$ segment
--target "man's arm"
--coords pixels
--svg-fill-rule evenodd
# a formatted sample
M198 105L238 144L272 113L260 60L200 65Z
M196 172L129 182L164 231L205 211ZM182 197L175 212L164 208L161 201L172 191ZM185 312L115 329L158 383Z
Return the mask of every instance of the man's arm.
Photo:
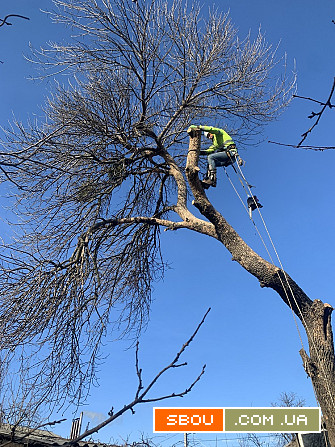
M222 129L209 126L199 126L200 130L209 132L209 133L217 135L224 135L226 132Z
M188 130L187 132L194 130L200 129L201 131L205 131L210 133L216 135L216 141L217 143L217 138L219 138L219 142L222 138L222 143L226 135L230 138L226 132L222 129L217 128L210 126L201 126L191 125ZM211 144L206 150L202 150L200 151L200 155L208 155L212 153L217 149L218 145L219 144Z

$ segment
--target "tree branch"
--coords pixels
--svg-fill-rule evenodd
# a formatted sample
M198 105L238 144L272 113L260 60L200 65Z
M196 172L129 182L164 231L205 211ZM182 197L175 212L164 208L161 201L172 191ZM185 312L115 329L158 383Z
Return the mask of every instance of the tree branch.
M311 98L308 98L296 95L292 95L295 97L305 99L311 101L317 102L319 104L324 106L322 108L318 113L312 112L311 115L307 117L311 119L316 117L318 117L317 118L314 124L307 131L302 134L302 138L300 142L298 143L297 147L300 147L307 137L318 124L324 112L327 107L331 108L335 107L335 105L331 103L331 101L335 88L335 78L334 78L332 87L328 98L326 102L322 103L324 102L317 101Z
M139 379L139 383L134 400L115 413L111 410L110 417L96 426L86 431L81 435L67 443L63 444L63 447L70 446L91 435L112 422L124 413L129 410L134 413L133 407L141 403L146 403L155 402L176 397L182 397L191 391L195 385L201 378L205 371L206 364L203 366L202 370L196 379L192 383L191 385L182 392L178 393L173 393L163 396L149 398L145 399L146 396L162 375L172 368L175 368L180 357L193 340L204 323L207 316L211 309L209 308L204 315L201 321L189 339L183 345L176 355L172 362L157 373L146 388L141 392L143 388L142 379L141 377L142 371L139 367L138 360L138 343L136 347L136 358L135 363L136 373ZM186 362L183 366L188 364Z
M318 151L330 150L335 149L335 146L310 146L306 145L302 146L295 145L282 143L269 140L268 143L274 144L282 146L295 148L298 149L302 149Z
M8 22L7 21L8 18L13 17L21 18L26 20L30 20L29 18L21 15L14 14L10 14L6 16L5 17L4 19L0 19L1 22L2 20L2 23L0 23L0 27L6 24L7 25L12 25L12 23Z

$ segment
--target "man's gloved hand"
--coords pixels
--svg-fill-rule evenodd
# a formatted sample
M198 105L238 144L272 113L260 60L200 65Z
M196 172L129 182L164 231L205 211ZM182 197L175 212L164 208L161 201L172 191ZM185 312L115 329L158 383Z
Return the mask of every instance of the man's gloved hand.
M200 130L200 127L195 125L191 125L187 130L187 134L188 132L189 134L193 131Z
M208 155L207 152L208 151L202 150L200 150L199 155Z

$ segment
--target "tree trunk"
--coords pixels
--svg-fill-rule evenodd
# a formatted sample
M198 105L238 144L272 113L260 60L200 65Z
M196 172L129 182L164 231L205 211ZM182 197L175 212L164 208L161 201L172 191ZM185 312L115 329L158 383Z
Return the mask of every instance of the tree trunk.
M319 300L312 301L287 273L265 260L250 248L208 200L198 178L198 161L201 139L201 131L194 131L190 136L190 141L186 169L186 175L194 197L193 205L215 226L218 240L227 248L232 255L232 260L237 261L244 269L257 278L260 283L261 287L269 287L276 291L282 299L294 312L301 321L307 334L309 346L309 357L303 348L300 352L305 370L311 379L317 399L320 404L324 421L326 425L331 446L335 447L335 362L333 338L331 324L331 314L333 309L329 304L325 304Z
M331 446L335 446L335 379L334 350L333 337L331 325L331 314L333 309L330 305L319 300L315 300L311 306L305 319L306 323L304 326L307 334L309 346L309 357L303 348L299 351L302 358L304 367L313 384L314 390L321 407L324 421L328 430L329 441Z

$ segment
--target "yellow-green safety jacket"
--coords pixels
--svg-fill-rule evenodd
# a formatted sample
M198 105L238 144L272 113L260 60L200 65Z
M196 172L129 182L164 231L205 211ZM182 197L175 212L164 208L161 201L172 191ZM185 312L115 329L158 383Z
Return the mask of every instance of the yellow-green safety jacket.
M199 126L200 129L214 135L213 142L211 146L207 150L203 150L208 154L210 154L219 150L229 150L230 155L234 156L238 154L234 141L228 133L222 129L209 126ZM234 145L231 149L228 147Z

